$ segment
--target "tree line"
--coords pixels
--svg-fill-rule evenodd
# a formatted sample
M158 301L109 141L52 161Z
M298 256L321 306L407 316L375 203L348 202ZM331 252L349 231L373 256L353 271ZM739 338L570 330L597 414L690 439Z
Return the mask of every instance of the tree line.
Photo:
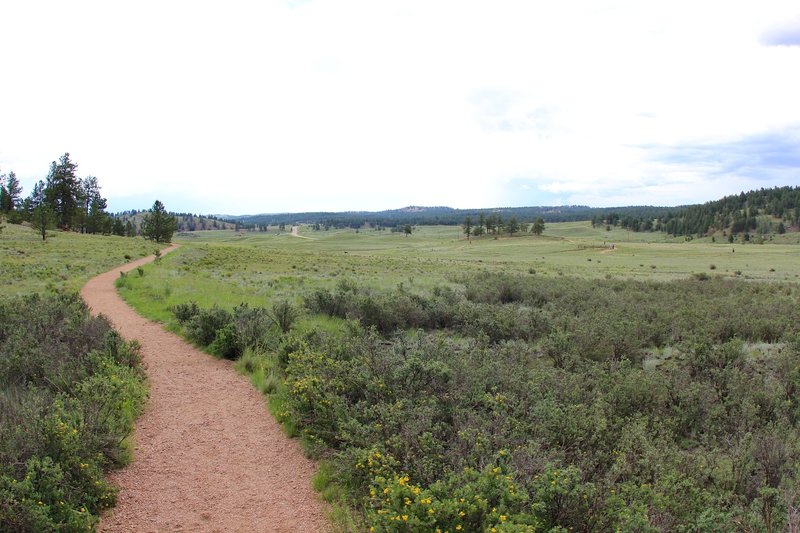
M487 234L498 235L506 232L511 237L516 233L529 231L536 235L541 235L545 228L545 223L543 217L537 217L531 225L525 222L519 222L517 218L513 215L509 220L504 221L501 215L491 215L487 216L482 212L474 222L472 216L467 216L462 224L463 232L468 239L472 236L479 237Z
M734 235L754 233L784 233L800 227L800 187L787 186L745 192L702 204L670 207L652 206L633 206L606 208L595 208L586 206L516 207L477 209L456 209L448 207L413 207L375 212L357 211L335 213L320 212L265 214L227 217L245 228L252 226L259 228L271 225L304 223L325 228L396 228L401 232L405 225L464 225L467 217L486 234L509 232L505 228L499 229L497 223L491 224L492 219L505 220L507 225L511 220L540 220L544 223L591 221L593 226L617 227L638 232L665 232L675 236L708 235L720 230ZM490 222L488 226L479 222L480 218Z
M608 210L592 215L591 220L593 226L619 227L633 231L647 231L664 232L674 236L710 235L718 231L725 232L730 237L742 234L749 238L750 232L763 235L773 233L782 234L793 229L800 227L800 187L785 186L766 189L761 189L723 197L719 200L676 208L665 209L659 213L646 212L638 213L616 209Z
M56 227L62 230L93 234L112 234L133 236L137 233L131 224L127 227L106 212L107 201L101 194L99 181L95 176L77 177L78 164L70 159L69 153L65 153L59 160L51 163L47 177L37 182L28 196L23 198L23 189L13 171L6 175L0 176L0 210L7 218L10 223L30 222L45 240L47 236L47 231Z
M475 222L482 215L487 219L493 216L508 220L515 218L519 220L535 220L540 217L546 223L582 221L590 220L593 216L605 213L608 209L583 206L557 206L505 207L478 209L458 209L439 206L437 207L413 207L375 212L361 211L339 212L313 212L248 215L226 217L232 221L236 221L243 225L256 225L254 226L304 223L311 225L319 224L326 229L331 228L362 228L366 226L378 228L403 228L406 224L415 225L444 225L459 226L468 216ZM628 206L613 209L630 216L654 218L665 215L669 209L675 208L645 206Z
M47 177L35 183L29 195L23 198L23 189L14 171L0 175L0 215L4 215L10 224L28 222L46 241L49 230L57 228L63 231L74 231L86 234L97 234L135 237L139 232L146 238L159 242L169 242L177 227L177 219L168 213L161 202L157 200L149 212L144 216L139 230L132 221L113 216L107 212L107 200L100 193L101 187L96 176L77 177L77 165L66 152L59 160L51 163Z

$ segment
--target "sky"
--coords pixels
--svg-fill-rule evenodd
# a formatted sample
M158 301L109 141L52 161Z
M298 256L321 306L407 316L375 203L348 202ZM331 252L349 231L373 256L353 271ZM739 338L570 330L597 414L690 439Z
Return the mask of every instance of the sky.
M550 205L679 205L702 202L761 187L800 185L800 5L797 1L457 0L140 1L136 2L5 0L0 4L0 173L15 171L28 195L35 181L46 178L50 163L68 151L81 176L97 176L111 211L147 208L158 198L172 211L225 214L393 209L413 205L465 208Z

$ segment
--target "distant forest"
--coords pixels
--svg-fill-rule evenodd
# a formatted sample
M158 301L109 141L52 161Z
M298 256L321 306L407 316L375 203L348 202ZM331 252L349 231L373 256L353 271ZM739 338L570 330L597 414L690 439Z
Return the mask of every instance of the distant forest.
M728 235L738 235L783 233L800 229L800 187L787 186L746 192L702 204L672 207L636 206L605 208L594 208L586 206L530 207L516 207L477 209L456 209L448 207L415 207L375 212L360 211L342 212L316 212L228 216L224 217L228 222L238 224L239 229L265 229L268 225L283 226L302 223L328 228L360 228L367 226L378 228L396 228L406 224L421 225L460 225L469 217L475 222L481 215L508 220L514 218L520 221L533 221L540 217L546 222L591 221L594 227L600 225L619 227L633 231L663 232L676 236L700 236L723 232Z
M177 219L177 232L187 232L223 229L227 230L232 229L239 229L240 224L233 221L224 220L216 216L210 215L200 215L189 213L174 213L169 213ZM128 210L116 213L113 215L115 219L119 219L124 223L131 222L136 229L140 227L142 218L147 211Z
M771 233L784 233L791 229L797 230L800 225L800 187L786 187L762 189L725 197L719 200L699 205L688 206L679 211L669 212L662 222L661 230L674 235L712 234L717 231L727 231L732 234L753 232L762 234Z
M558 222L587 221L596 216L604 217L610 210L585 206L562 206L510 207L475 209L458 209L447 207L413 207L375 212L361 211L339 212L316 212L227 216L226 219L239 222L243 227L297 224L301 223L336 228L361 228L365 226L391 228L407 224L420 225L461 225L468 216L477 221L481 214L488 218L492 216L508 219L515 218L522 221L532 221L540 217L546 222ZM627 217L641 219L665 216L670 208L646 206L613 208L614 213Z

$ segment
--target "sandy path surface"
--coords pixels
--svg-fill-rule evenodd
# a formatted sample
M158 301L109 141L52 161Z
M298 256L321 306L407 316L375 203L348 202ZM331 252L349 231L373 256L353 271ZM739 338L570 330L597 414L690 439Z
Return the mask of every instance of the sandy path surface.
M294 237L311 240L315 240L315 239L305 236L299 235L299 226L292 226L290 234L293 238Z
M106 315L125 338L139 340L150 383L150 398L147 409L136 423L134 461L127 467L111 474L110 481L120 488L117 506L102 518L99 530L116 532L215 531L313 532L327 530L326 506L310 486L315 465L303 456L299 443L286 437L266 409L264 397L243 377L237 374L229 361L218 360L199 351L175 335L136 314L117 294L113 284L120 271L128 271L149 261L152 257L127 264L91 279L80 293L94 313Z

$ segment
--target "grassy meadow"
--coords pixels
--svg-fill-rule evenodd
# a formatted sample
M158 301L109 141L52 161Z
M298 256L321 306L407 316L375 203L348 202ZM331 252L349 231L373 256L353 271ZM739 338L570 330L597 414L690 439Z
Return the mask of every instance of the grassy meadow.
M113 236L85 235L67 232L51 231L47 240L43 241L38 233L29 227L8 223L0 235L0 298L28 295L32 293L76 291L90 278L132 259L137 259L153 253L159 246L139 238L130 238Z
M800 526L800 260L797 234L775 236L764 244L721 243L723 236L693 240L568 223L548 225L544 236L484 237L467 241L457 227L418 227L411 236L369 229L316 231L301 226L299 239L288 234L218 231L179 239L179 250L118 280L119 293L142 312L217 355L238 360L238 366L268 398L272 412L291 435L299 435L310 454L325 460L315 485L335 505L337 529L357 531L775 531Z
M402 285L412 291L427 291L438 285L450 283L454 276L472 272L498 272L549 277L557 276L668 281L687 278L697 274L760 281L800 281L800 246L789 244L724 244L705 239L688 241L658 233L635 233L614 228L610 231L592 228L588 222L549 224L543 236L522 235L465 239L459 228L448 226L418 227L412 235L371 230L343 230L315 231L301 226L299 238L284 234L224 231L198 232L196 237L175 239L184 246L157 265L146 266L144 278L131 273L120 294L153 319L169 321L171 305L192 300L203 306L219 305L228 309L239 304L262 305L277 298L296 300L302 291L335 284L342 278L356 278L361 285L385 289Z

